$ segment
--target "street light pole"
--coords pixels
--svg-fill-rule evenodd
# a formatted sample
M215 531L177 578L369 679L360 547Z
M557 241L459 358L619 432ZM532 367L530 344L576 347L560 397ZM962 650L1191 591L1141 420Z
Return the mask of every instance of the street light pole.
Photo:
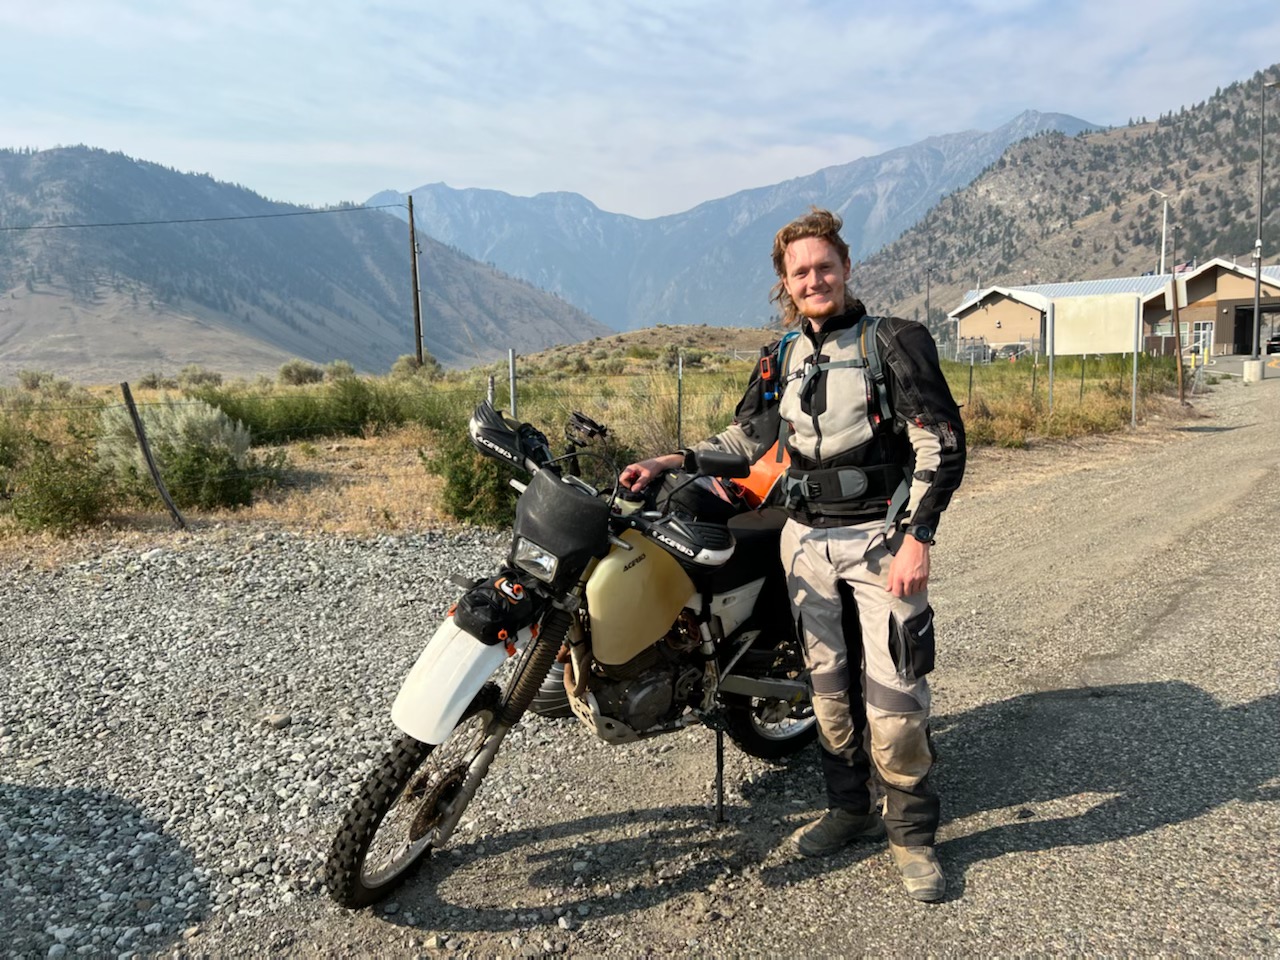
M1262 79L1260 87L1260 117L1257 228L1253 260L1255 276L1253 335L1251 359L1257 361L1260 357L1260 317L1262 249L1263 200L1265 157L1265 110L1267 89L1280 85L1280 81L1268 82Z
M1163 200L1161 246L1159 268L1159 275L1163 275L1165 271L1166 259L1166 249L1168 218L1168 205L1169 197L1166 193L1151 187L1152 192L1160 196Z

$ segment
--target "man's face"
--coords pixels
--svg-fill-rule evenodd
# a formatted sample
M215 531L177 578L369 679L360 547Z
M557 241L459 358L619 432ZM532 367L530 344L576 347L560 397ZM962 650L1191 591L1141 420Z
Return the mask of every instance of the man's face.
M848 259L842 259L836 249L829 241L819 238L803 238L788 245L783 256L786 274L783 279L786 290L794 302L800 315L814 321L814 326L820 327L825 318L840 314L845 308L845 283L850 277L851 264Z

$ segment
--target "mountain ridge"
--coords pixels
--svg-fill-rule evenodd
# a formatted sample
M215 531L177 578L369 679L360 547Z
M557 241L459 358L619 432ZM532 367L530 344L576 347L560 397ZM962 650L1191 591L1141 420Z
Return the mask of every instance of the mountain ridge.
M835 209L845 220L844 234L855 260L893 239L944 195L972 180L1016 140L1049 129L1077 132L1098 127L1068 115L1025 111L995 130L943 134L878 155L828 167L775 184L744 190L699 204L687 211L646 220L605 212L580 194L558 192L519 198L490 188L455 189L437 181L412 190L419 230L565 298L618 330L661 324L703 323L737 326L766 323L773 314L765 296L773 281L768 255L777 228L812 204ZM401 202L409 195L382 190L367 203Z
M402 220L351 204L320 210L270 201L242 187L91 147L64 147L46 151L0 150L0 224L25 227L0 233L0 318L6 330L0 349L0 373L40 359L42 342L56 359L59 317L76 316L75 328L90 342L67 375L96 368L118 372L133 369L125 350L165 365L202 362L201 351L218 352L233 373L239 365L260 371L265 358L345 359L364 371L386 370L398 355L414 352L408 237ZM425 348L446 364L493 360L511 347L523 352L609 332L581 311L522 280L504 275L424 236L420 264ZM120 294L141 308L131 313L106 304ZM181 328L201 346L188 348L169 326Z

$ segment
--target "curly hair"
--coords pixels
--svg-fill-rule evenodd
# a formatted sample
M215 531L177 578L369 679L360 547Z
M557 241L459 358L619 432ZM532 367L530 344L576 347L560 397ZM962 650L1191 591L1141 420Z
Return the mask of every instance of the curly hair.
M844 222L838 215L830 211L813 206L808 213L796 218L781 229L775 235L772 254L773 265L778 279L770 291L770 302L779 304L783 325L789 327L799 322L799 314L796 306L785 286L786 265L785 256L788 246L795 241L807 238L823 239L831 243L839 255L842 263L849 261L849 247L839 234ZM847 284L845 290L846 305L850 305L857 302Z

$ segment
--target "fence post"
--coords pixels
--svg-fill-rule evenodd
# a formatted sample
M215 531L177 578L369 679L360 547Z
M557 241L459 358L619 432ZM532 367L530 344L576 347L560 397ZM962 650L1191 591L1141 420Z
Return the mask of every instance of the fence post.
M1081 356L1081 375L1079 395L1079 398L1082 402L1083 398L1085 385L1085 370L1087 355L1083 354Z
M970 365L968 383L968 395L966 405L972 404L973 385L974 379L974 357L972 351L970 354Z
M488 377L487 386L487 400L491 407L494 403L495 397L495 378L491 373Z
M1046 314L1047 350L1046 348L1048 383L1047 387L1048 411L1051 416L1053 412L1056 343L1054 326L1055 322L1055 309L1053 301L1050 300Z
M515 360L515 353L513 348L509 348L509 395L511 411L511 415L513 419L518 419L517 387Z
M146 464L161 498L168 509L178 529L187 530L187 524L171 498L155 462L146 437L142 422L133 399L128 382L120 383L125 405L131 418L140 446Z
M683 450L682 427L683 391L683 350L678 348L677 358L677 447Z
M1131 411L1131 429L1136 429L1137 423L1138 393L1139 387L1139 352L1142 348L1142 304L1141 297L1135 295L1135 336L1132 372Z

